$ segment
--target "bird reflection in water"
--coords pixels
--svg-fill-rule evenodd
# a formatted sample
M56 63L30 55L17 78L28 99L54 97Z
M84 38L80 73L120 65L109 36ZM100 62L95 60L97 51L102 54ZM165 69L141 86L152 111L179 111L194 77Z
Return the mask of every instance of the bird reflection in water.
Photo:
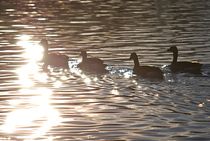
M16 70L15 71L18 77L18 81L16 83L21 86L18 92L16 99L7 100L9 107L12 107L10 112L7 113L4 121L0 127L0 131L8 135L22 137L20 138L33 139L44 135L55 126L59 124L62 119L58 110L55 109L51 104L53 92L50 88L46 87L42 84L48 83L49 79L46 73L42 72L37 64L42 58L42 53L43 49L37 44L30 42L30 36L24 35L19 38L20 39L17 43L17 45L23 47L24 51L23 56L26 60L26 64ZM56 87L62 85L60 81L59 84L55 83Z

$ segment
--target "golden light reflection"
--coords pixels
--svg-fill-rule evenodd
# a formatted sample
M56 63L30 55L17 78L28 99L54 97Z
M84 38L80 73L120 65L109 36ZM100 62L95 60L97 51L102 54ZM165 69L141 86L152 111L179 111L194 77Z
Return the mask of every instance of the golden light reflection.
M86 84L90 84L91 83L91 79L87 77L87 78L84 79L84 81Z
M65 81L69 79L68 78L67 76L61 76L61 80Z
M133 80L132 83L136 85L138 85L138 82L135 80Z
M27 60L31 62L35 62L40 61L43 57L43 52L44 50L42 46L37 43L34 43L31 41L30 40L32 37L28 35L20 35L18 38L18 42L16 43L19 47L20 45L24 50L23 57L27 59Z
M50 104L53 93L52 89L45 87L39 85L42 84L48 84L51 80L47 73L43 72L39 65L36 63L42 58L42 54L43 48L37 44L31 42L31 36L25 35L20 35L18 39L17 45L23 47L24 51L23 56L27 59L27 63L21 67L15 70L18 77L17 83L19 84L21 88L18 93L21 97L17 99L7 100L8 104L12 107L12 111L7 114L4 123L0 126L0 130L5 133L8 133L24 135L28 136L23 138L32 139L39 137L43 135L47 132L52 129L52 127L59 124L62 119L59 112ZM62 80L66 80L68 78L63 76L60 80L55 79L51 84L59 88L62 84Z
M27 77L21 77L21 80L19 80L19 84L23 87L29 87L27 88L32 87L34 86L34 82L32 81L30 81L32 80Z
M45 73L35 73L34 76L34 78L40 82L47 83L48 77L49 76Z
M39 137L47 132L54 126L60 123L61 122L61 118L59 112L50 105L50 100L53 93L52 90L45 88L38 88L33 90L31 89L24 89L20 91L23 94L28 94L30 93L35 95L28 98L29 99L25 99L13 100L8 102L12 107L16 107L16 109L9 113L8 114L4 123L0 128L3 132L8 133L18 133L22 131L22 132L27 128L33 127L33 128L30 133L29 138L34 138ZM26 102L28 106L26 108L22 108L20 104L24 102L24 105ZM42 122L37 122L37 121L41 121ZM35 126L36 128L35 130L34 128Z
M119 95L118 87L115 86L111 91L111 94L118 95Z
M82 71L75 68L72 68L71 67L70 72L75 74L79 76L83 75L82 74Z
M119 95L119 91L115 89L113 89L112 91L111 89L111 94L118 95Z
M54 82L53 86L56 88L60 88L62 86L62 82L58 80L55 82Z
M91 79L87 76L85 74L81 74L81 77L85 80L83 80L86 84L90 84L91 83Z
M123 74L124 78L127 78L125 79L130 78L132 77L132 72L131 71L127 71L129 72L126 72Z
M202 108L203 106L204 108L204 103L200 103L199 105L198 103L198 107Z
M42 47L37 43L32 42L32 36L30 35L18 35L17 39L18 39L17 43L16 44L24 49L24 53L22 54L25 59L27 59L27 61L28 63L23 66L15 71L17 74L19 78L18 83L24 88L34 87L34 80L38 80L36 81L41 82L47 83L48 76L44 73L39 72L40 68L37 63L37 62L41 60L43 56L43 47Z
M37 64L33 63L29 63L19 68L15 71L17 74L19 78L18 80L18 84L20 84L23 88L28 87L26 88L33 87L34 85L34 80L36 80L40 82L44 82L46 83L48 78L47 74L43 72L39 72L39 66Z
M94 82L97 82L98 80L97 76L96 78L95 76L93 79Z
M17 39L19 40L26 41L30 40L32 37L31 35L21 34L23 35L18 35Z

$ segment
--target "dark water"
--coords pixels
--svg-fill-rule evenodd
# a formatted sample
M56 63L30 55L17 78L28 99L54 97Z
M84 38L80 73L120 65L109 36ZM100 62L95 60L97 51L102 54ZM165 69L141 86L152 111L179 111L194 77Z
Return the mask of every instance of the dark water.
M210 140L210 67L209 63L210 57L210 1L204 0L106 0L8 0L0 0L0 140L41 140L45 141L84 140L142 140L146 141L161 140L180 140L199 141ZM49 40L52 52L57 52L66 54L71 58L69 62L71 68L67 71L52 69L47 73L42 71L41 64L34 61L41 55L38 44L43 37ZM204 64L202 75L180 74L174 75L165 70L163 66L170 64L173 55L165 51L172 45L177 45L180 51L179 60L197 61ZM133 61L126 61L129 57L130 53L135 51L139 55L141 64L162 67L166 76L164 81L152 81L138 78L132 75ZM99 57L105 61L110 71L107 75L84 74L75 67L79 59L79 49L87 49L90 56Z

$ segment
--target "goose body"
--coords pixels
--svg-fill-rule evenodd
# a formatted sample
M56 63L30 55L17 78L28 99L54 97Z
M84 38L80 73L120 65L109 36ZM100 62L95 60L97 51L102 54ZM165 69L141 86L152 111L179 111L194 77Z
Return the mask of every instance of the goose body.
M160 68L152 66L142 66L139 64L138 57L136 53L131 53L130 58L131 59L134 61L133 73L137 75L145 78L156 79L163 79L163 74L161 70L160 69Z
M68 62L69 58L68 56L56 53L49 53L48 48L49 48L48 41L46 39L42 39L40 43L43 47L44 48L43 63L44 63L43 66L45 68L47 68L48 65L54 67L62 68L67 69L69 68Z
M83 61L79 63L78 66L81 70L89 72L98 73L105 73L108 71L105 69L107 65L105 64L104 63L101 59L97 58L88 58L87 55L86 51L81 51L82 60Z
M201 71L202 64L198 63L184 61L180 62L182 61L178 62L177 60L178 56L178 50L176 46L173 46L171 47L166 51L174 53L173 54L173 60L170 66L169 66L172 72L181 72L196 73L200 73Z

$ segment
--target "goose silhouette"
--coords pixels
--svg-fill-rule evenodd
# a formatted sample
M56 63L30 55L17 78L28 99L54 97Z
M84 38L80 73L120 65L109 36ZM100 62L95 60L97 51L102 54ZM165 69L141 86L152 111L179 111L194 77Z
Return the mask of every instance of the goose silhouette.
M144 78L156 79L160 79L160 80L164 78L163 76L163 72L160 69L160 68L152 66L141 66L139 63L138 57L136 53L134 52L133 53L132 52L130 56L130 60L132 59L134 62L133 73Z
M87 52L83 50L80 55L82 56L82 60L78 65L79 68L84 71L95 73L105 73L109 72L105 69L107 65L105 64L104 64L103 60L102 60L98 58L88 58L87 56Z
M44 48L43 61L44 62L43 67L45 70L48 66L48 65L52 67L55 67L67 69L69 68L68 62L69 58L68 56L56 53L49 53L49 45L47 40L46 39L42 39L40 42L40 43L43 47Z
M179 62L177 61L178 57L178 50L176 46L173 46L171 47L166 51L174 53L173 54L173 61L172 61L170 66L169 66L172 72L179 72L194 73L200 73L201 71L202 64L198 63L184 61L180 62L182 61Z

